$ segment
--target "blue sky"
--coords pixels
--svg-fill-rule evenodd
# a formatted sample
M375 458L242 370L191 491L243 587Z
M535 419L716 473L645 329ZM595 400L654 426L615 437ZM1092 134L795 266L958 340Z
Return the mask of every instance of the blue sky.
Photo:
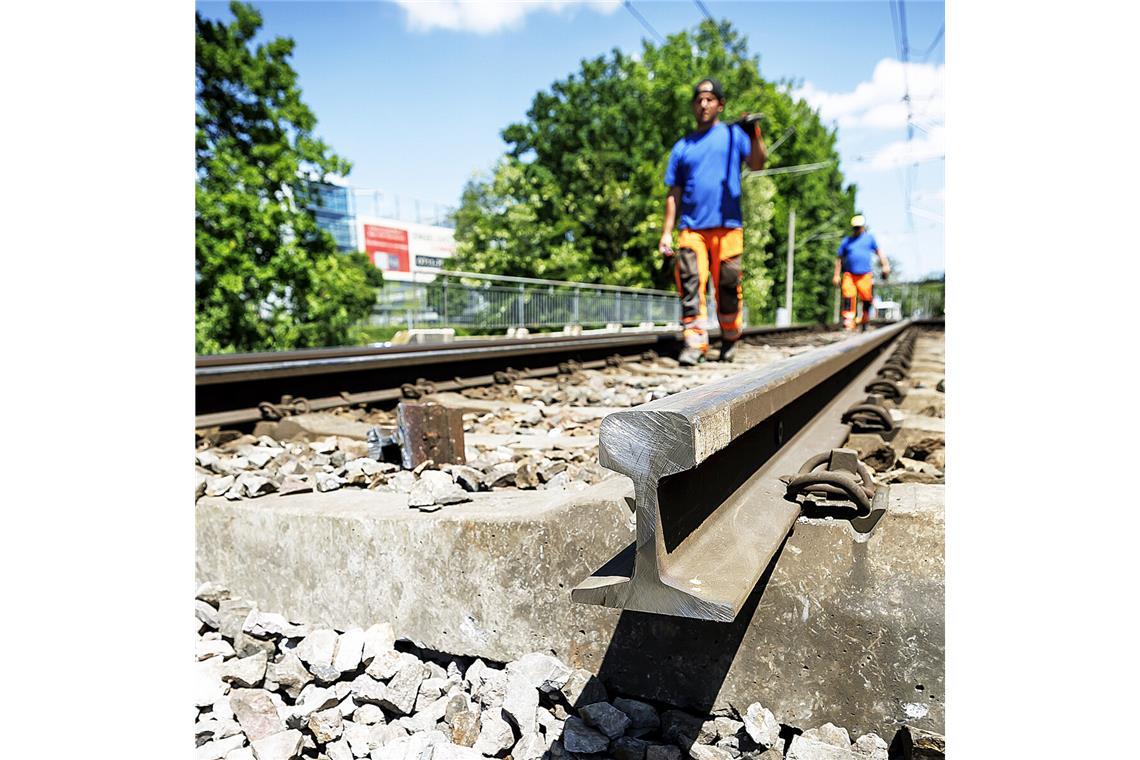
M290 36L297 42L293 61L306 100L319 118L318 134L355 164L348 182L410 199L455 205L468 178L487 171L505 148L498 132L509 123L523 119L535 92L577 70L581 59L605 54L615 47L633 53L652 35L629 10L613 0L461 3L445 2L255 2L264 18L263 36ZM899 64L888 2L703 2L715 19L727 18L747 36L751 53L760 55L761 73L769 79L795 79L803 96L840 127L839 147L844 175L859 186L857 203L882 246L906 279L944 269L943 40L936 43L924 63ZM694 1L634 1L633 6L661 36L694 26L704 17ZM930 47L945 20L942 2L908 2L905 6L911 61L917 61ZM912 143L906 144L906 112L901 100L903 79L909 82L918 125ZM197 9L206 16L229 19L227 2L197 2ZM912 186L909 214L903 186Z

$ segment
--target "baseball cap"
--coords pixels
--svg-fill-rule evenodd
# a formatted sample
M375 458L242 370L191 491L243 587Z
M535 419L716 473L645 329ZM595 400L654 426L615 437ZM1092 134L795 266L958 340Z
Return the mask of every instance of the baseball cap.
M702 92L710 92L716 96L721 101L725 100L725 96L721 85L718 80L711 78L704 78L694 87L693 96L694 101Z
M850 223L852 227L862 227L866 226L865 219L863 215L856 215L851 218Z

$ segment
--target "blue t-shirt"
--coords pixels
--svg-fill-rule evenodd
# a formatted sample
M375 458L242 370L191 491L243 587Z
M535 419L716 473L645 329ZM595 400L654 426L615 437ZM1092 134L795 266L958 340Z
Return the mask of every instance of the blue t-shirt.
M874 253L879 250L877 243L872 235L866 231L857 237L845 237L839 246L837 256L843 260L842 265L843 271L849 272L853 275L862 275L872 271L872 260Z
M682 187L680 228L697 230L721 227L742 228L740 163L750 156L750 140L740 129L721 123L702 133L694 132L677 141L672 150L664 179L667 187L678 186Z

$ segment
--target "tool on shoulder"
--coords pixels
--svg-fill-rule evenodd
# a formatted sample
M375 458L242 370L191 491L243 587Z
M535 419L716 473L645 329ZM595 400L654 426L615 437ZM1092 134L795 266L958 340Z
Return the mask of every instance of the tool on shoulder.
M749 136L753 135L759 127L759 123L763 117L763 113L757 113L753 114L746 114L734 123L738 126Z

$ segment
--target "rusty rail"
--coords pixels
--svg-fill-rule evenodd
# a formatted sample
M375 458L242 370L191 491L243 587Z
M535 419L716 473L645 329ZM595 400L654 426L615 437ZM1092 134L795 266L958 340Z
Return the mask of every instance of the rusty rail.
M840 420L842 410L865 394L863 389L885 357L884 349L910 326L907 320L741 375L606 416L600 428L600 464L632 478L635 492L636 541L573 589L570 596L576 602L716 621L731 621L779 549L799 514L799 505L785 498L786 487L778 476L796 471L809 456L841 444L849 428Z

